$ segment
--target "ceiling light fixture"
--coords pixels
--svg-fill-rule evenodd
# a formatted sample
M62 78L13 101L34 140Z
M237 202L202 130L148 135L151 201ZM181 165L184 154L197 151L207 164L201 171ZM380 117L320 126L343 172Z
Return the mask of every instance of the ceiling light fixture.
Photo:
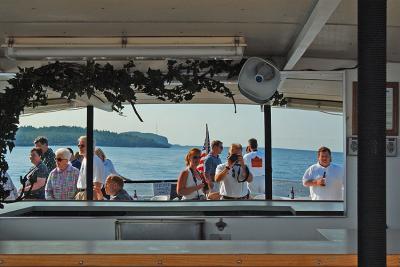
M95 59L99 60L120 59L149 58L207 58L230 59L238 59L242 58L246 46L244 37L8 37L3 47L8 58L19 60L63 59L68 60L78 60Z

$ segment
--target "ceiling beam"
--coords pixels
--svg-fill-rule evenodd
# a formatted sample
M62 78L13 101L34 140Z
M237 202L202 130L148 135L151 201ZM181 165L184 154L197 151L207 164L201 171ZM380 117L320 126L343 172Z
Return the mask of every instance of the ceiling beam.
M284 66L283 70L289 70L293 69L296 64L300 59L331 16L336 9L339 4L340 4L341 0L318 0L310 14L307 20L299 34L296 39L287 56L287 60Z

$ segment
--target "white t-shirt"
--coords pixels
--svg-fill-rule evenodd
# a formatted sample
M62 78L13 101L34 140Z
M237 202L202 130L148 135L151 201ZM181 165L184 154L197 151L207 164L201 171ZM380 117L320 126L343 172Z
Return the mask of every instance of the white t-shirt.
M233 197L237 198L246 196L248 193L248 182L238 182L238 181L243 181L245 178L242 176L243 172L240 165L234 165L227 173L224 178L220 182L220 195L224 196ZM217 166L216 171L216 175L220 173L224 170L228 163L224 163Z
M93 182L98 182L103 184L105 183L104 176L104 165L100 158L96 155L93 155ZM86 189L86 157L85 157L82 162L80 170L80 172L77 184L77 188L80 189Z
M186 182L186 187L192 187L198 185L202 183L202 181L195 178L196 180L193 179L193 175L190 169L191 168L187 168L188 174ZM202 189L200 189L193 192L188 195L184 195L182 198L182 200L188 200L197 199L202 196L204 197L204 193Z
M315 180L323 177L324 171L325 173L326 186L310 186L310 195L312 200L343 200L343 193L344 175L342 167L338 165L332 163L326 168L322 166L318 163L316 163L308 168L305 173L303 177L303 185L306 181Z
M253 151L244 155L244 159L245 163L249 168L253 176L265 176L265 157L264 153L261 152L257 150L258 151Z

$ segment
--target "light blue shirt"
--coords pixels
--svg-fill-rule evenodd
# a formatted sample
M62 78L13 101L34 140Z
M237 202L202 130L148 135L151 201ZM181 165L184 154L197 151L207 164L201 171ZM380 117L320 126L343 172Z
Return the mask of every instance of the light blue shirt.
M111 160L107 159L104 162L104 181L109 175L113 174L114 175L122 176L118 173L117 173Z

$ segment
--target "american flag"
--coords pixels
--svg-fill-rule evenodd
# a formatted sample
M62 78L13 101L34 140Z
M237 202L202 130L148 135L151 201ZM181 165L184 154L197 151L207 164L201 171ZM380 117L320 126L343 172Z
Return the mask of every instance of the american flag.
M211 148L210 147L210 140L209 135L208 126L206 123L206 135L204 143L202 150L201 156L200 163L197 168L198 171L202 173L204 172L204 162L206 157L209 153Z

